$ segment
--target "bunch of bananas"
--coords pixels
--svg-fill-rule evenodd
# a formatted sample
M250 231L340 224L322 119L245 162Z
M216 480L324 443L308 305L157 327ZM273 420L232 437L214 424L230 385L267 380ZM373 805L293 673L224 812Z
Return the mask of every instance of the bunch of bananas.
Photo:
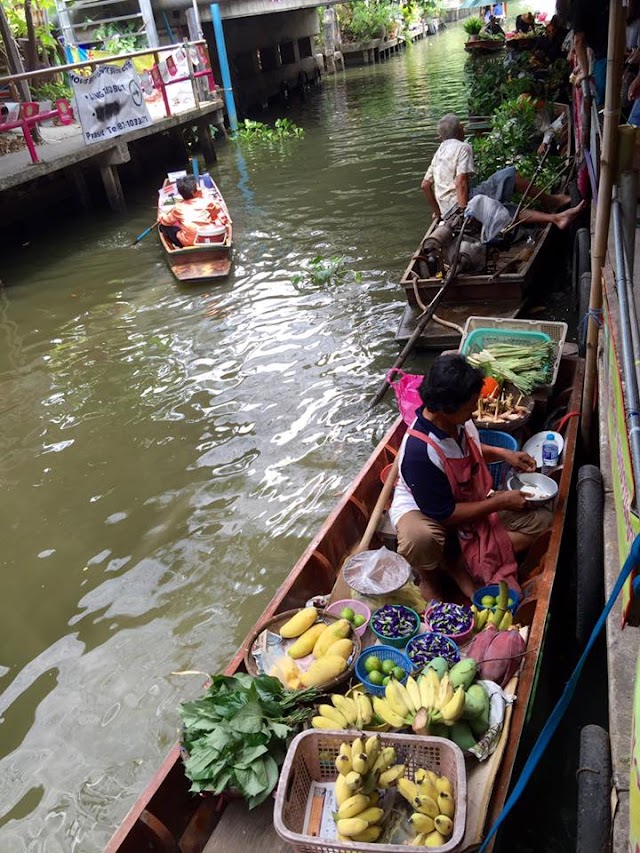
M381 747L380 735L372 735L366 739L357 736L352 743L342 742L335 764L338 770L338 776L335 783L335 796L338 809L334 814L339 840L375 843L383 832L381 824L385 811L378 805L380 797L378 790L390 787L404 777L405 765L396 763L396 753L393 747Z
M465 703L465 684L454 685L449 673L445 673L441 680L433 669L427 667L416 681L412 676L407 679L406 686L396 680L390 680L385 689L385 698L373 697L373 709L379 717L395 729L411 726L416 734L429 734L429 724L443 723L448 726L453 725L463 714Z
M479 633L490 624L494 624L499 630L508 630L513 623L513 614L509 611L503 612L497 609L493 610L489 608L478 609L472 604L471 609L474 621L473 633Z
M453 820L455 813L455 802L453 786L450 780L444 776L440 776L433 771L420 768L415 772L415 782L403 777L397 784L399 793L407 800L414 810L409 821L416 834L411 846L438 847L444 844L453 832Z
M331 696L331 704L321 704L317 707L318 715L312 718L311 725L317 729L326 729L330 730L355 728L361 730L373 722L374 713L370 698L363 692L354 692L352 697L335 694Z

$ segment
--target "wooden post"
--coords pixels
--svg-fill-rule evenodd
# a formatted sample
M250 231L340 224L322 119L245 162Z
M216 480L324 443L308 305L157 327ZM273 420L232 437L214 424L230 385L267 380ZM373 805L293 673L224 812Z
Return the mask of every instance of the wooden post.
M597 357L600 320L602 308L602 274L608 241L611 201L617 151L617 135L620 111L620 96L622 69L622 57L625 45L625 32L624 11L620 0L610 0L607 60L607 72L601 167L595 229L591 252L591 285L586 347L586 361L581 423L582 437L586 448L590 446L597 367Z
M217 162L217 157L211 133L209 121L205 119L198 123L198 137L201 151L207 164L213 163Z
M113 165L100 166L100 171L108 201L111 207L115 212L122 213L126 212L126 205L117 167Z
M0 3L0 34L4 43L7 55L8 66L12 74L21 74L25 72L23 64L12 34L2 3ZM27 102L31 100L29 86L26 80L20 80L15 83L22 99Z
M187 66L193 94L195 107L199 109L200 103L199 95L197 88L196 78L194 76L193 64L190 52L190 46L188 40L184 39L184 48L186 55Z
M92 207L90 196L84 170L78 166L65 169L65 176L74 186L79 203L83 210L90 210Z

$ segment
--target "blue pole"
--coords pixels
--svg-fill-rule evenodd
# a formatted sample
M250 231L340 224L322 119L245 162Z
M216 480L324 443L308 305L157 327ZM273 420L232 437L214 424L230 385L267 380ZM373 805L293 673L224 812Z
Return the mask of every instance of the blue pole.
M220 8L218 3L212 3L210 6L212 22L213 26L219 63L221 71L222 80L231 132L234 133L238 130L238 123L235 102L232 87L230 69L227 56L226 45L222 23Z

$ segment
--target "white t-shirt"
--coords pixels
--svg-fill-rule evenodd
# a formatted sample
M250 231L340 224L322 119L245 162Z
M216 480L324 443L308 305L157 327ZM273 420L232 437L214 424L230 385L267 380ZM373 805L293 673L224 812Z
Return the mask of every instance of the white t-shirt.
M474 174L473 151L469 143L455 139L447 139L442 142L435 153L424 179L433 182L435 195L442 216L457 203L455 181L458 175L465 174Z

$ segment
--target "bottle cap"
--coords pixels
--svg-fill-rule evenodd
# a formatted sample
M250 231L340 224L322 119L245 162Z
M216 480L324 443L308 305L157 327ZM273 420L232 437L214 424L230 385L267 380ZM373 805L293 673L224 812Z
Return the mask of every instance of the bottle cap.
M547 440L555 440L555 436L551 433L547 434Z

